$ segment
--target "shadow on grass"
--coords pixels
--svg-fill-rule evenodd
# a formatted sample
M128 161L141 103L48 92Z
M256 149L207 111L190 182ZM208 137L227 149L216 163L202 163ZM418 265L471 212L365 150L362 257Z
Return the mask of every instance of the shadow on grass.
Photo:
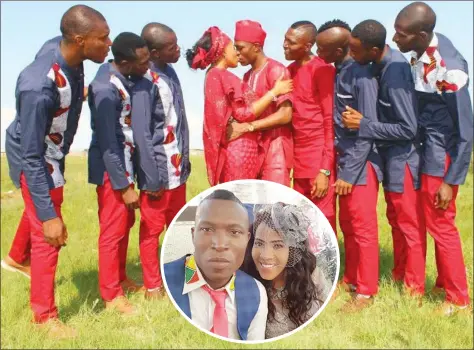
M71 299L68 305L60 310L60 313L66 321L70 318L78 314L81 308L85 305L88 311L94 313L98 313L104 309L104 306L101 300L98 288L98 271L93 269L85 271L74 271L72 275L72 281L77 289L77 295ZM59 285L63 282L62 277L57 283Z
M95 314L99 314L105 309L105 305L100 295L98 276L98 268L84 271L74 271L72 275L72 281L77 289L77 296L70 301L68 305L60 310L62 317L66 321L70 318L79 313L82 308L86 307L87 311ZM139 259L129 258L127 262L127 277L132 280L142 285L142 271ZM57 286L65 282L65 277L64 277L57 281Z

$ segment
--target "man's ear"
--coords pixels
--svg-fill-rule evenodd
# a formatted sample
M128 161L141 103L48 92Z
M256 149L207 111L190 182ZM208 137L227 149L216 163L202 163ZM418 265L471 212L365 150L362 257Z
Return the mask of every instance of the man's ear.
M376 57L380 52L381 50L377 47L372 47L370 51L372 57Z
M193 226L191 229L192 238L194 241L194 237L195 229Z
M250 240L251 234L249 230L247 233L247 242Z
M156 49L152 49L150 52L150 57L153 58L157 58L161 57L159 55L159 51Z
M428 33L424 31L420 31L418 34L418 35L424 42L428 40L429 35Z
M85 39L83 35L75 35L73 39L73 40L78 46L83 47L85 42Z

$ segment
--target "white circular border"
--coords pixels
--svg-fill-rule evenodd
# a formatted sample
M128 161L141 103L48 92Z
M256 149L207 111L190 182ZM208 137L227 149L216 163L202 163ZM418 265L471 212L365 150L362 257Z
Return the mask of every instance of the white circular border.
M166 231L162 246L160 257L160 269L164 285L170 301L172 302L174 306L185 319L195 327L207 334L215 338L225 341L240 344L261 344L268 343L280 340L290 336L303 329L316 319L325 308L329 302L336 288L340 269L340 253L337 238L330 224L326 217L322 215L331 229L331 241L336 248L337 254L337 265L335 277L332 287L326 300L316 313L307 321L302 325L295 329L289 332L277 337L261 340L238 340L220 336L213 333L197 325L189 318L188 318L177 304L171 294L168 288L164 272L164 252L166 248L167 236L168 229ZM242 185L256 182L265 184L269 183L273 186L279 186L286 191L291 190L295 192L301 199L305 200L311 205L316 208L317 211L322 214L319 208L310 200L303 195L291 188L274 182L263 180L245 179L247 180L236 180L216 185L201 192L186 203L175 216L170 224L171 229L173 227L176 220L182 213L197 197L202 195L205 196L217 189L228 189L229 184Z

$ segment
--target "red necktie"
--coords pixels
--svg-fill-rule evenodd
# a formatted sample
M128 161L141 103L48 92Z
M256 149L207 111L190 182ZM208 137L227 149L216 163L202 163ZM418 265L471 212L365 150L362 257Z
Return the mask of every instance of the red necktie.
M211 330L212 333L225 337L228 337L228 322L227 313L225 307L225 301L227 294L226 289L217 291L210 288L206 285L202 286L209 294L213 300L215 304L213 319L213 327Z

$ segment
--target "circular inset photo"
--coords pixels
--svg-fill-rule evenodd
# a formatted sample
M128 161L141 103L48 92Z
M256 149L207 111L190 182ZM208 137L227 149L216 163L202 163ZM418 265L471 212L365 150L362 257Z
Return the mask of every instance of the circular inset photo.
M187 203L174 219L165 235L161 253L161 270L167 292L174 305L187 320L204 332L217 338L234 342L256 344L280 339L301 329L317 317L325 307L335 289L340 266L339 251L335 234L325 216L311 201L291 188L273 182L258 180L239 180L218 185L203 192Z

